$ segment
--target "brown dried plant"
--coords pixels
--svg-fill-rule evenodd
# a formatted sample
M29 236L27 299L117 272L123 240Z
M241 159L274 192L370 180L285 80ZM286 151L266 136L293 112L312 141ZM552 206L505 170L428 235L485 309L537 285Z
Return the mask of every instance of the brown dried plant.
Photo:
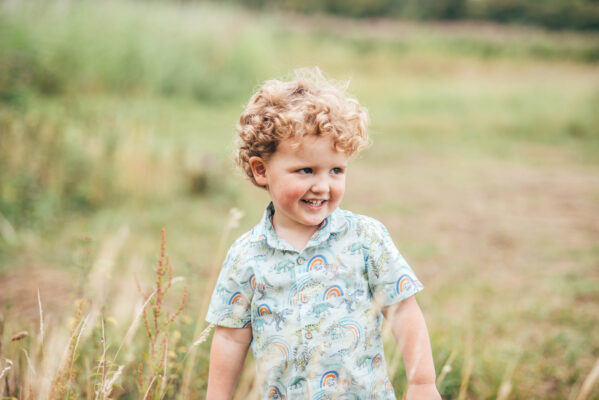
M150 347L149 353L146 359L146 366L140 361L135 375L140 392L145 393L143 399L158 398L163 398L168 387L169 373L168 359L169 327L181 313L185 305L187 296L187 287L185 286L177 309L172 313L164 310L164 303L167 293L173 284L173 269L169 258L166 254L166 243L164 227L161 231L161 249L155 272L155 286L152 294L146 295L136 277L137 287L144 300L148 305L149 311L144 307L142 315L143 323Z
M229 216L225 228L222 233L211 264L209 268L209 276L207 281L207 285L201 300L201 304L195 326L194 337L198 337L191 346L186 356L185 365L182 376L181 390L178 396L179 399L187 399L193 397L191 386L194 372L198 346L207 340L215 324L209 324L205 327L198 321L203 321L208 308L212 292L220 271L220 264L222 261L225 249L225 245L231 232L240 225L239 223L244 214L242 211L236 208L229 209Z
M49 397L51 400L68 398L70 389L75 377L75 370L73 367L73 363L76 357L76 350L79 343L79 340L87 322L87 318L82 319L83 309L86 303L82 300L78 301L76 316L72 324L71 335L64 353L60 367L55 376L52 382Z

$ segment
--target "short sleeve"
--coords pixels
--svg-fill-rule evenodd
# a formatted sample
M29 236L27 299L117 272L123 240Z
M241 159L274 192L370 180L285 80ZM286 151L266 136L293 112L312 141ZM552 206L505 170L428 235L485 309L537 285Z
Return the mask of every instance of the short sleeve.
M374 297L383 307L403 300L415 294L423 289L423 286L416 276L411 268L395 246L387 230L382 223L369 217L365 222L364 232L366 233L366 248L368 248L367 259L367 270L370 289Z
M243 243L238 240L230 248L222 267L212 295L206 318L208 322L221 326L235 328L241 328L249 326L251 319L251 303L253 292L249 280L249 276L251 272L242 256Z

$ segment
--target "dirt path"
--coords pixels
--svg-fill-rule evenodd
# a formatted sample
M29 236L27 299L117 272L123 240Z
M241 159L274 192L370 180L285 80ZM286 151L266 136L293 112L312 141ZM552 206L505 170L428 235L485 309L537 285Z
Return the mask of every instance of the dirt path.
M73 302L76 297L75 286L71 276L65 271L53 268L31 267L25 267L11 270L0 277L0 297L1 311L6 311L11 314L18 314L20 322L36 323L39 319L38 288L39 290L44 314L44 318L58 317L64 313L71 315L74 309Z

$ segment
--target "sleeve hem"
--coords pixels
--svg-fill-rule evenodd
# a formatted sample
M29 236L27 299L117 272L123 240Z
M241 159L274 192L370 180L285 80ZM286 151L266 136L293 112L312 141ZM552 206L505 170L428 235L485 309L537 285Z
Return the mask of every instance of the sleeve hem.
M204 319L208 322L217 326L220 326L230 328L242 328L246 327L251 326L251 321L246 321L248 322L241 323L225 318L220 319L218 318L213 318L209 316L208 316Z
M387 301L383 302L383 307L389 306L400 302L407 299L408 298L413 296L424 289L424 286L420 285L411 290L407 291L403 293L399 296L392 299L388 299Z

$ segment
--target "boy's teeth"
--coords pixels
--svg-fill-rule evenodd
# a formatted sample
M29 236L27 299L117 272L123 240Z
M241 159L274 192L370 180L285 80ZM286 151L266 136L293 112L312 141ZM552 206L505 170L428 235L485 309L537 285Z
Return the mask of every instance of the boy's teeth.
M313 205L317 206L322 204L325 201L323 200L303 200L306 202L312 205Z

